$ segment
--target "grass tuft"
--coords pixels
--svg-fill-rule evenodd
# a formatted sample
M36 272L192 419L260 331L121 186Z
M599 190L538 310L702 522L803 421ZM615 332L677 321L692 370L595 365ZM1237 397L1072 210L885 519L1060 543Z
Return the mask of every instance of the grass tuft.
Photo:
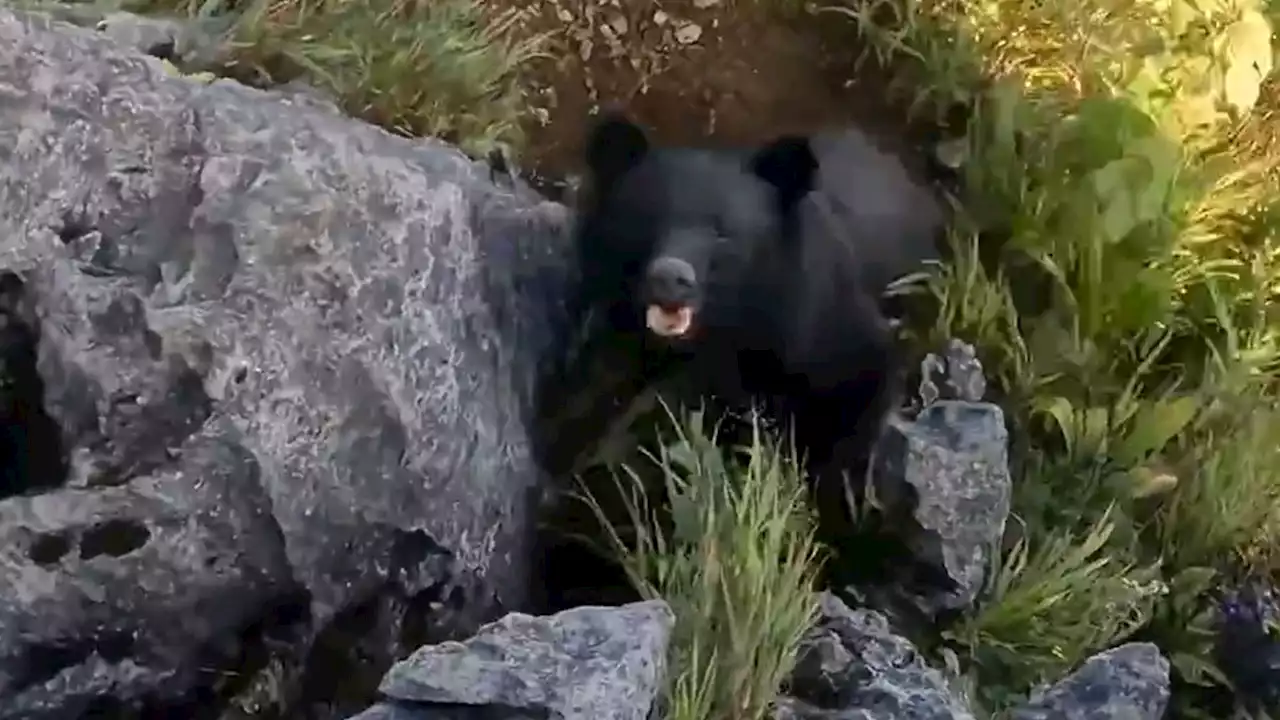
M1116 527L1110 509L1080 535L1061 530L1038 542L1024 536L995 566L989 584L989 597L980 611L946 633L950 640L967 650L968 660L979 668L987 686L978 688L989 709L1002 709L1017 698L1017 690L1058 678L1094 653L1106 649L1134 633L1150 619L1156 599L1166 591L1155 566L1143 567L1127 564L1107 550ZM1007 687L1015 690L1003 698L998 692Z
M689 413L674 422L675 438L647 457L661 477L670 510L657 508L648 498L643 473L625 465L614 474L629 514L628 523L610 525L600 504L585 490L582 496L606 528L608 549L620 558L634 584L645 597L666 599L676 614L663 716L671 720L757 720L764 718L793 665L799 642L816 617L818 604L815 588L820 559L805 485L794 457L756 425L751 446L727 456L716 444L699 413Z
M476 0L253 0L127 0L126 9L147 14L233 18L232 30L216 71L264 87L301 79L333 96L346 112L405 136L430 136L453 142L477 157L497 148L518 152L524 141L521 126L527 110L521 83L521 70L525 63L541 54L546 36L518 33L519 15L512 11L488 13Z

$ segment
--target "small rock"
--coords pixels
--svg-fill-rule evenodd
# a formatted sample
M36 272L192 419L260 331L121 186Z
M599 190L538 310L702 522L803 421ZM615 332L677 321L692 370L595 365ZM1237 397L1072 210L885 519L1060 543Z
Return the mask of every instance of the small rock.
M919 394L924 405L929 405L939 399L961 400L971 402L981 402L986 393L986 381L982 366L972 345L953 338L941 354L929 353L921 364L921 378Z
M617 37L622 37L626 35L629 29L629 24L626 17L621 15L614 15L607 23Z
M657 697L673 616L665 602L649 600L620 607L577 607L552 616L536 617L514 613L481 629L474 637L462 643L450 642L422 648L387 672L378 690L391 701L367 710L361 717L438 717L438 706L469 706L478 711L499 713L484 717L505 718L556 718L560 720L646 720Z
M654 11L653 18L653 22L658 26L664 26L670 19L670 15L662 10Z
M695 23L689 22L679 26L675 31L674 36L677 42L682 45L688 45L697 42L700 38L703 32L702 27Z
M177 63L202 65L210 62L218 55L221 36L228 28L222 19L183 20L145 17L126 12L107 12L94 26L96 30L111 38L114 42L150 56Z
M915 647L907 640L893 633L885 617L871 610L852 610L831 593L823 593L821 600L819 622L804 638L789 685L792 696L780 698L775 706L774 720L877 720L893 718L911 718L915 720L973 720L973 715L963 702L952 694L942 674L925 663Z
M1076 671L1056 684L1035 694L1027 704L1011 713L1012 720L1158 720L1164 716L1170 693L1169 664L1155 645L1150 643L1129 643L1093 656Z
M915 420L892 417L877 448L871 479L877 497L893 516L913 518L901 533L920 565L943 572L953 587L919 599L926 613L963 609L974 600L982 586L990 556L1001 539L1010 508L1011 482L1008 463L1008 435L1002 410L994 404L944 400L925 407Z

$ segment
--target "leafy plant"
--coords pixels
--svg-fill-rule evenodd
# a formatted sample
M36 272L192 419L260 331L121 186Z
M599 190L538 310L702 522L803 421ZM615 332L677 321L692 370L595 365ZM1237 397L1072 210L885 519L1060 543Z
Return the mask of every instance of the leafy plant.
M1179 677L1184 681L1194 685L1209 687L1230 685L1225 676L1212 660L1217 637L1213 601L1209 594L1221 575L1211 567L1189 566L1176 572L1168 581L1169 591L1155 607L1150 625L1151 634L1158 639Z

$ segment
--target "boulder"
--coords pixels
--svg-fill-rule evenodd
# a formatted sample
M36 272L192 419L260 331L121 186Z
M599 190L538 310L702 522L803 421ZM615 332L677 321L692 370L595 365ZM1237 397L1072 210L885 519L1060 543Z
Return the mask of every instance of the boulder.
M1164 718L1170 695L1170 664L1154 644L1133 642L1100 653L1090 658L1076 671L1056 684L1034 694L1026 705L1013 711L1009 716L1015 720L1158 720Z
M823 593L819 621L802 642L795 669L789 683L790 694L779 699L774 715L774 720L890 720L899 718L917 720L973 720L974 716L963 700L952 693L943 674L929 665L910 641L894 633L885 617L874 610L851 609L833 594Z
M113 43L106 35L0 7L0 419L5 423L0 498L0 717L29 720L130 714L201 717L254 697L295 718L300 687L342 710L338 695L360 685L358 674L325 680L359 654L373 683L394 659L433 635L458 636L528 601L533 504L543 484L530 439L536 378L563 341L568 248L565 210L518 185L495 186L488 171L442 143L403 139L325 109L223 81L203 85L167 75L158 61Z
M422 648L390 670L379 688L386 700L351 720L435 720L456 719L519 720L542 718L557 720L646 720L657 701L674 616L663 601L645 601L618 607L582 606L543 618L514 613L482 629L467 642L450 642Z

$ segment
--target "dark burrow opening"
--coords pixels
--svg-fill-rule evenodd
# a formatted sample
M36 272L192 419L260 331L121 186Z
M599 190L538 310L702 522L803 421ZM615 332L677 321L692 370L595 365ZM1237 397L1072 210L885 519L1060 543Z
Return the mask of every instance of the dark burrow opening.
M0 498L39 492L59 487L66 481L68 466L58 425L44 410L44 384L37 370L39 331L25 282L16 272L0 270Z

